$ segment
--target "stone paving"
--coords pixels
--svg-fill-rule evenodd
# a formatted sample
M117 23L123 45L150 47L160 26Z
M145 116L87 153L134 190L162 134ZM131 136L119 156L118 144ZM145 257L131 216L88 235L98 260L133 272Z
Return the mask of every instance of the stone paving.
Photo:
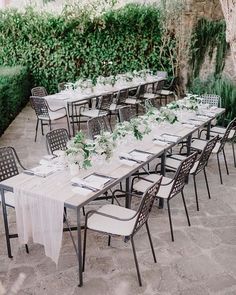
M192 178L185 189L185 193L191 221L191 227L187 227L187 222L183 207L181 197L176 197L171 201L172 208L175 242L171 242L169 228L167 209L160 210L155 205L150 218L150 227L157 258L156 265L153 261L145 230L141 230L135 238L138 256L143 283L143 287L138 286L135 268L130 243L124 243L121 238L112 238L111 246L107 247L107 237L89 231L88 240L86 268L83 288L77 287L77 264L76 257L71 240L68 233L63 233L63 242L58 267L45 256L43 247L34 243L29 244L30 253L26 254L24 247L19 247L17 239L12 240L12 245L14 258L10 260L7 256L2 216L2 211L0 218L0 279L5 287L9 288L21 272L26 273L26 279L20 290L19 295L37 294L56 295L64 294L69 295L108 295L112 294L117 295L145 294L150 295L204 295L211 294L236 295L236 170L233 166L231 147L227 144L226 151L229 164L230 176L226 175L223 167L223 174L224 184L220 186L215 156L210 159L207 171L212 197L211 201L208 198L202 174L197 177L200 203L200 213L196 209ZM0 145L11 145L15 147L25 167L31 167L37 163L41 156L46 154L45 138L39 134L37 143L34 143L35 119L33 111L28 105L19 115L0 139ZM12 232L16 229L15 222L15 214L13 209L8 209L10 228ZM75 219L74 212L68 211L72 224ZM98 207L101 203L94 203L88 206L89 209ZM57 124L57 128L64 125L63 124Z

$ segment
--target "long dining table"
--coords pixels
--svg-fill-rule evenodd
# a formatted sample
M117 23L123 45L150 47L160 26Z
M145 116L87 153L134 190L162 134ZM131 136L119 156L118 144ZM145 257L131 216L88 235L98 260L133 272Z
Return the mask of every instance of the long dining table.
M80 104L88 103L91 107L91 101L96 98L107 94L111 93L115 94L122 90L134 89L141 85L149 85L153 86L156 83L166 79L162 77L154 75L149 75L144 78L137 78L125 83L123 82L121 83L117 82L113 85L108 84L106 85L96 85L92 88L80 89L81 88L73 89L69 89L61 91L61 92L50 95L44 97L52 109L56 109L62 107L66 107L67 111L68 117L71 118L72 128L73 135L75 135L75 123L74 116L78 116L75 110L74 106Z
M0 183L0 191L2 199L3 217L4 215L6 237L8 256L12 258L10 239L17 236L17 234L10 234L7 222L5 195L6 192L14 192L15 187L20 185L24 186L25 182L35 181L35 188L39 190L42 187L46 188L51 186L53 181L58 177L61 183L58 189L58 195L65 195L64 207L75 210L77 217L77 223L76 227L77 231L77 245L75 245L78 262L78 270L79 276L78 285L83 286L82 257L82 246L81 229L83 228L81 222L81 212L83 207L120 183L125 181L125 189L126 193L125 198L125 206L130 209L131 203L131 199L130 195L131 189L131 178L132 176L154 160L160 157L161 159L161 174L165 175L165 162L167 151L184 140L187 140L187 154L190 153L191 142L193 134L201 128L206 125L210 126L212 120L213 120L224 113L225 109L221 108L216 108L212 117L205 117L205 120L201 120L197 125L190 126L186 124L177 123L172 125L168 124L161 124L154 129L149 135L145 135L143 141L136 141L136 149L150 153L150 156L145 161L139 162L135 162L131 165L126 165L116 158L112 158L110 162L92 171L105 176L112 177L112 180L106 184L101 189L91 192L85 196L74 193L71 184L71 176L68 170L58 171L46 177L40 177L23 173L8 179ZM175 135L178 140L171 142L167 142L164 144L157 144L153 139L154 134L158 136L164 133ZM85 177L93 172L84 170L83 172L79 172L78 177ZM129 148L126 146L126 152L129 152ZM134 149L134 144L130 149ZM208 126L208 132L210 130Z

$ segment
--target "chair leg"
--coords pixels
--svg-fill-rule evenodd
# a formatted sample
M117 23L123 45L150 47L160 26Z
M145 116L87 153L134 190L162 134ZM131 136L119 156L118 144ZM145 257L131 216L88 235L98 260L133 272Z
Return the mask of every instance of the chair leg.
M29 254L29 251L28 246L29 245L25 244L26 253Z
M68 129L69 139L71 137L70 126L68 116L67 114L66 117Z
M86 215L84 206L82 207L83 215L84 217Z
M37 135L38 129L39 119L37 119L36 126L35 139L35 143L37 139Z
M136 269L139 283L139 286L142 286L142 283L140 274L139 267L138 263L137 258L135 247L133 238L131 235L131 243L134 257Z
M6 207L5 202L2 201L3 218L4 220L5 233L7 248L8 256L9 258L13 258L11 251L11 247L9 233L8 220L7 215L7 211ZM3 199L3 196L2 197Z
M83 251L83 259L82 270L84 273L85 268L85 264L86 250L87 231L87 224L85 224L84 232L84 236Z
M219 158L219 154L217 154L217 159L219 172L220 178L220 183L223 184L222 176L220 164Z
M190 226L191 226L189 217L186 204L183 191L181 191L182 198L184 206L187 219L189 227Z
M43 123L42 119L41 121L40 119L41 123L41 132L44 137Z
M173 225L172 227L172 224L171 213L170 209L169 200L167 200L168 215L169 219L170 228L171 234L171 238L174 243Z
M144 223L146 224L146 228L148 235L149 240L152 252L153 257L155 264L157 262L155 253L153 245L151 236L148 224L148 222Z
M234 163L234 167L236 167L236 158L235 153L234 142L233 141L231 142L233 154Z
M211 199L210 191L208 182L207 175L205 169L205 167L203 170L206 184L208 195L209 199Z
M193 175L194 186L196 201L197 211L199 211L199 207L198 196L196 182L196 177L197 176Z
M108 246L110 246L111 240L111 235L109 235L108 238Z
M227 161L224 149L223 150L223 155L226 169L227 175L229 175L228 164L227 166Z

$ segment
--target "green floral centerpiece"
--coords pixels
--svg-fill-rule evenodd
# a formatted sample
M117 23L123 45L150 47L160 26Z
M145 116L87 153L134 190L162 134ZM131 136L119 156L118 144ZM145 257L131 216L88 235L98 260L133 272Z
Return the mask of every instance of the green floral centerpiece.
M102 132L101 134L97 136L94 142L94 152L99 155L105 156L106 161L107 160L111 158L113 154L113 151L116 145L115 140L114 142L113 135L109 132Z
M172 124L176 122L177 121L178 121L177 117L174 111L166 107L161 107L160 112L160 117L162 121L167 121Z
M70 140L67 144L66 156L69 164L75 164L80 168L78 169L91 167L91 157L94 152L94 147L95 145L93 141L86 139L84 133L81 131L77 133L75 137Z

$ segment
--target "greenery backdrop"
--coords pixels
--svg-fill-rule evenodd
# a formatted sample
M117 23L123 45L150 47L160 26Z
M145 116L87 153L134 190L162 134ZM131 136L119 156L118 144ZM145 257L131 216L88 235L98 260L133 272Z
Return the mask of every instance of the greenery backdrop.
M19 112L25 105L28 101L30 93L30 79L27 68L18 66L17 67L5 68L0 68L0 136Z
M172 75L173 54L175 47L175 36L170 36L167 48L162 48L160 56L160 48L162 44L163 25L161 12L157 7L148 5L138 5L132 4L118 10L108 11L91 19L88 11L65 10L61 15L53 15L45 13L38 13L29 8L23 13L15 11L1 11L0 16L0 64L9 66L20 65L27 66L32 75L34 84L45 86L49 92L55 92L58 83L64 81L73 81L82 77L90 77L95 81L98 75L108 75L148 68L155 70L165 69ZM172 48L172 55L170 59L170 48Z

